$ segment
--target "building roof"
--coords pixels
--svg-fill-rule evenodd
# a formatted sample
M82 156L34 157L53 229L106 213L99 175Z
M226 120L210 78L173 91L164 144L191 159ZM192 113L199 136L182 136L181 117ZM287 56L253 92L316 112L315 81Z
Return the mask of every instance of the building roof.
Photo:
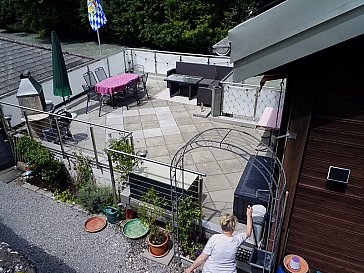
M15 90L19 87L20 79L20 74L25 70L29 70L33 78L40 82L41 82L52 77L52 53L50 48L27 44L3 38L0 38L0 96ZM67 69L70 69L93 60L92 58L68 53L64 51L64 57Z
M241 81L281 66L329 47L360 35L364 33L364 4L363 0L290 0L281 3L261 14L246 21L229 31L228 37L231 42L231 60L234 64L234 81Z

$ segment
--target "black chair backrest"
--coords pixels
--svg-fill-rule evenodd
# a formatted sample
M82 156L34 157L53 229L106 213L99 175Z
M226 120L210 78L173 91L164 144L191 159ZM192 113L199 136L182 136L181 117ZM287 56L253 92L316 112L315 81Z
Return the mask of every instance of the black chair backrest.
M86 83L89 87L94 86L96 85L97 81L93 72L92 71L88 71L83 74L83 78L84 77Z
M104 80L108 78L105 71L103 67L97 67L95 70L96 78L97 76L98 81L100 81Z
M144 73L144 74L140 76L140 79L144 86L145 87L147 83L148 75L148 73Z
M126 88L127 91L136 91L137 85L137 80L130 80L127 85Z

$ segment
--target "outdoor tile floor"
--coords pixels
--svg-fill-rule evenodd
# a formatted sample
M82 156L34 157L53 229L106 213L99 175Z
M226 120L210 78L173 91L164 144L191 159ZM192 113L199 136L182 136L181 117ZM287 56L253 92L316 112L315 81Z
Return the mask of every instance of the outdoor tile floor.
M144 149L148 150L148 158L166 163L170 163L176 151L198 133L211 128L236 128L248 132L259 139L264 131L251 128L233 125L220 122L212 117L204 118L193 116L193 112L200 108L196 104L196 99L189 101L187 97L176 96L171 99L165 82L160 78L150 76L147 83L150 100L145 95L141 100L141 105L131 102L129 110L120 106L114 109L106 105L102 107L101 117L98 116L98 102L91 102L91 110L85 115L86 100L81 102L70 110L78 114L77 119L103 125L122 130L132 131L136 150ZM217 223L220 213L227 212L232 213L233 199L233 194L245 166L246 160L230 152L209 148L200 148L192 151L185 155L185 168L198 171L208 175L204 178L203 207L205 220ZM79 139L77 145L84 148L84 154L88 150L92 157L91 143L87 126L74 121L71 125L71 132ZM117 131L103 128L94 128L97 149L101 151L106 147L109 135L118 136ZM255 154L255 148L242 140L242 145L246 145Z

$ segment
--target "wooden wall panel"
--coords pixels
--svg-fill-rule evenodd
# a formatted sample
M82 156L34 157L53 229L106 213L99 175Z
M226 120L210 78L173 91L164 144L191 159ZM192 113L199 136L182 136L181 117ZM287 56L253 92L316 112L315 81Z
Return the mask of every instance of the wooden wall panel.
M295 253L305 258L311 267L319 269L323 272L333 273L338 272L364 272L364 261L363 257L364 249L364 84L363 80L364 70L361 66L350 75L347 60L356 56L364 56L359 44L355 46L351 43L351 47L343 46L319 53L319 57L326 61L321 63L322 76L317 84L319 87L312 114L298 180L292 214L290 220L286 254ZM330 165L351 169L351 175L345 191L340 192L327 187L327 173ZM334 58L336 62L335 68L330 66L329 74L326 67ZM342 71L345 75L345 79L332 75L342 75ZM360 37L360 43L364 43L364 37ZM302 75L307 75L307 71L302 71Z

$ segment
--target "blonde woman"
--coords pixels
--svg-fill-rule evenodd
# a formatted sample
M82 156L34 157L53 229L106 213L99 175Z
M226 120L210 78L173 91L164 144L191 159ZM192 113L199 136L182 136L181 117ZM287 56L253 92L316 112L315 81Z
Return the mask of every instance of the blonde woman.
M234 215L226 214L222 215L220 219L220 223L223 233L221 234L214 234L207 243L203 251L200 255L189 268L185 269L185 273L191 273L196 268L205 262L202 273L236 273L236 264L235 259L238 247L238 246L250 236L252 232L252 209L249 205L246 212L247 218L247 223L245 232L235 235L233 235L237 221L237 219Z

